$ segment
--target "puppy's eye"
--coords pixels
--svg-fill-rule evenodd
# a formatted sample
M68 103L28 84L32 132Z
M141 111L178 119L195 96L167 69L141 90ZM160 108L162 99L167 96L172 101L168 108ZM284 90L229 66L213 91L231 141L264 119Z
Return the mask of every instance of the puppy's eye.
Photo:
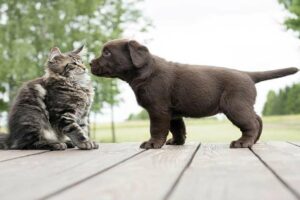
M104 57L108 57L112 55L111 54L108 50L104 50L106 51L102 51L104 52L102 53Z

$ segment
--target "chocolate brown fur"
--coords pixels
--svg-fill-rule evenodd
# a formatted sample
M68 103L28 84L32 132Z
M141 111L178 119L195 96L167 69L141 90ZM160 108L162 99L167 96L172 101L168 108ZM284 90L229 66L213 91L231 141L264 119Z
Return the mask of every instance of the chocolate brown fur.
M245 72L232 69L218 67L195 65L189 65L171 62L165 60L157 56L151 54L146 47L135 41L123 40L115 40L107 43L103 48L102 55L91 62L92 72L95 76L110 77L117 77L129 83L135 93L138 103L148 111L150 119L150 128L151 138L147 141L141 144L141 148L161 148L165 143L169 130L172 134L173 138L167 141L167 144L174 145L181 145L185 143L186 133L183 117L191 117L195 118L211 116L220 113L224 113L232 123L241 130L242 135L237 141L232 141L230 147L235 148L243 148L250 147L259 139L262 129L262 123L261 119L255 112L253 106L255 102L256 94L255 83L296 73L298 68L288 68L263 72Z

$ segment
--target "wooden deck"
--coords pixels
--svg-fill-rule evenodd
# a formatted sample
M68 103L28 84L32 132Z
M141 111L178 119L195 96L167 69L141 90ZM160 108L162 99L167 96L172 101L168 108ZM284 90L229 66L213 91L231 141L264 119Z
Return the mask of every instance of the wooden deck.
M300 142L269 142L256 144L252 149L229 149L228 144L211 144L189 143L183 146L166 146L158 150L143 150L138 148L139 143L101 144L100 149L92 151L82 151L75 149L57 152L43 151L0 151L0 200L47 199L68 199L77 200L89 199L108 200L112 199L117 200L166 200L186 200L201 199L206 200L215 199L242 200L247 199L254 200L281 200L300 199Z

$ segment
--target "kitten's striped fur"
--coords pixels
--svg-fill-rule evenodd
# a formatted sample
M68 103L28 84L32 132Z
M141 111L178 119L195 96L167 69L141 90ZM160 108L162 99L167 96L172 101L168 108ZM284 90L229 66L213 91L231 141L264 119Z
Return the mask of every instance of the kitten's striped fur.
M98 144L89 140L87 136L87 130L88 124L87 119L93 97L93 90L90 78L85 67L81 62L81 58L79 54L82 49L82 47L74 51L62 54L56 46L51 51L46 67L46 72L44 76L28 82L22 86L10 110L8 123L9 127L9 135L0 137L0 148L5 149L39 149L62 150L76 146L82 149L93 149L98 148Z

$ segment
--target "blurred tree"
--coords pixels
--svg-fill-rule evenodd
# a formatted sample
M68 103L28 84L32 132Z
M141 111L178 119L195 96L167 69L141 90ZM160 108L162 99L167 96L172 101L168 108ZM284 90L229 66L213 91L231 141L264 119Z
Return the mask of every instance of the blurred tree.
M266 103L264 104L263 113L264 115L269 116L267 115L272 115L274 107L276 106L274 106L276 99L276 93L272 90L268 92L267 99Z
M134 120L144 120L149 119L149 116L146 110L143 109L142 111L136 114L130 114L127 120L129 121Z
M268 92L267 101L264 106L263 113L265 115L275 115L292 114L296 114L300 113L300 84L295 84L291 87L287 87L279 91L278 95L273 91ZM300 38L300 0L278 0L292 15L286 19L284 23L287 28L292 30L298 33L298 37Z
M300 84L294 84L290 89L288 92L288 95L286 101L286 108L290 114L296 114L300 113Z
M300 37L300 33L299 35L300 29L300 0L278 0L280 4L281 3L292 15L290 17L285 20L285 26L289 29L291 29L297 32L298 33L298 37Z
M51 1L43 0L0 0L0 94L0 111L6 111L9 104L15 95L17 90L21 83L43 74L43 65L46 60L49 49L54 46L60 47L62 51L67 51L83 43L87 45L89 51L86 56L88 61L95 56L94 52L99 52L104 42L122 36L124 30L128 27L135 26L140 31L146 31L150 23L142 14L138 8L138 4L142 0L91 0L87 1L81 0L55 0ZM119 91L115 80L98 78L93 78L95 89L95 100L92 109L95 112L100 112L104 104L115 105L118 101L117 95ZM115 88L110 86L115 84Z
M295 84L290 87L284 87L286 88L280 90L278 94L271 90L268 94L266 103L265 104L263 110L263 115L276 115L295 114L299 114L300 112L300 84Z

